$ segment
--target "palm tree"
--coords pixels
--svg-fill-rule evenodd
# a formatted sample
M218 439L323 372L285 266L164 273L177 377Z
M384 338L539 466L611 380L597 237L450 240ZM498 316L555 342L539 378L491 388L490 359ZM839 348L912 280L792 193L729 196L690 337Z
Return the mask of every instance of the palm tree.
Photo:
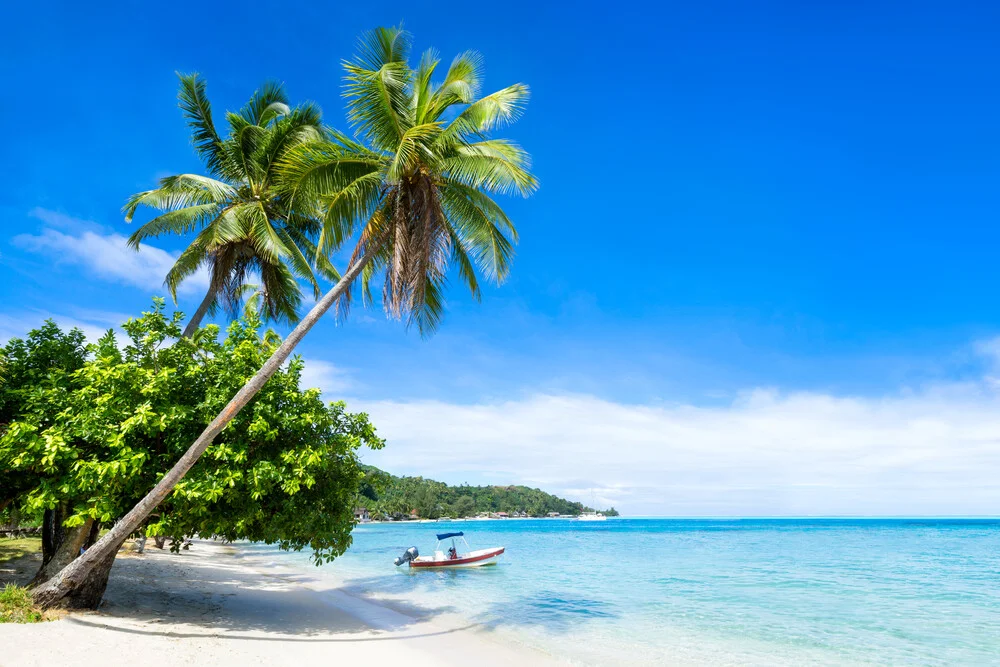
M415 70L408 67L409 36L400 29L379 29L362 37L359 57L345 64L349 118L359 132L357 141L334 131L325 146L302 145L288 154L282 164L282 189L290 207L304 200L321 201L325 210L318 250L325 254L337 249L355 233L360 234L348 268L334 287L326 293L155 487L98 542L34 593L35 602L45 608L57 604L93 606L99 603L116 549L172 491L213 440L271 377L310 329L336 303L347 297L354 280L360 276L367 296L374 276L384 277L383 302L389 314L417 324L423 334L431 331L439 323L443 305L441 292L450 258L474 295L479 296L477 269L488 279L501 283L508 274L516 233L513 225L490 194L515 192L528 196L537 186L528 169L528 154L511 142L489 138L490 131L516 119L527 101L528 87L519 84L477 99L481 70L480 56L469 52L454 59L441 84L431 83L438 61L426 53Z
M320 229L314 211L305 209L310 200L302 198L298 209L291 209L281 197L275 186L280 159L292 148L323 138L319 108L308 104L291 109L280 84L265 83L238 113L228 113L229 135L223 140L216 132L203 80L197 74L180 75L179 103L191 129L196 151L205 162L209 176L186 174L162 178L158 188L132 195L122 210L129 222L140 205L165 211L138 229L128 241L137 251L143 240L165 234L199 233L166 275L165 284L176 302L177 287L201 267L209 269L209 286L205 296L183 333L189 337L197 330L206 314L213 313L221 306L235 318L241 299L241 286L253 275L261 282L262 318L294 324L302 297L297 278L310 282L317 299L321 293L308 257L318 257L309 237ZM323 255L319 255L319 273L336 281L339 276Z

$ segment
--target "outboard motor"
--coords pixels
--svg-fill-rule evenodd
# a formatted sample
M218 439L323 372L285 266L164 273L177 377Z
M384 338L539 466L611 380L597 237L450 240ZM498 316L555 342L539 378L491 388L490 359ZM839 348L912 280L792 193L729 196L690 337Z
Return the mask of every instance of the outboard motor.
M416 559L419 555L418 549L414 546L407 549L402 555L394 560L394 564L398 566Z

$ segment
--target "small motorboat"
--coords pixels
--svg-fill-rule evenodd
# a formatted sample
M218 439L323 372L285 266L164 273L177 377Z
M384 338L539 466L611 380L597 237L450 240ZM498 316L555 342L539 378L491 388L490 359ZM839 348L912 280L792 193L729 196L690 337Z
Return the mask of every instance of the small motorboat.
M462 531L437 534L437 541L433 557L419 555L417 547L411 547L404 552L402 556L396 558L394 562L397 567L407 562L410 568L441 569L446 568L463 568L478 567L497 564L500 557L505 552L505 547L498 547L476 550L472 550L465 539ZM451 539L451 547L446 551L441 551L441 542ZM463 544L466 551L460 551L456 541L457 537Z

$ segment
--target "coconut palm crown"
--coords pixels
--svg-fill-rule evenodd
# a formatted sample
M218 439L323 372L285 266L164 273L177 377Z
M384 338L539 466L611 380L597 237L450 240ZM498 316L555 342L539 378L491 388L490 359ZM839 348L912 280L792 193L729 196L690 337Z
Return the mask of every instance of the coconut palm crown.
M176 302L177 287L203 266L209 270L209 292L184 331L190 337L207 313L214 313L220 306L235 317L245 291L241 288L248 281L258 280L262 319L295 323L302 298L298 278L312 285L316 298L321 294L315 272L335 281L340 276L310 240L321 227L308 198L299 198L297 208L290 208L275 187L280 160L292 148L323 139L320 110L309 103L292 109L280 84L268 83L261 87L238 113L226 113L230 133L223 139L216 131L203 79L196 74L180 76L179 104L192 132L192 140L210 175L182 174L161 179L158 188L132 195L122 210L130 222L139 206L147 206L164 212L140 227L128 240L136 250L144 239L165 234L185 235L190 232L198 233L167 274L164 282ZM315 271L310 259L318 259Z
M537 188L527 153L512 141L490 137L490 133L518 119L529 97L528 87L519 83L480 98L483 63L479 54L469 51L455 58L441 80L434 80L440 62L432 50L424 54L415 69L408 64L411 37L400 28L382 28L363 35L356 59L344 63L348 117L356 132L355 138L330 130L328 143L303 145L289 151L282 163L282 180L290 201L320 201L323 211L318 250L327 254L358 233L351 263L367 261L361 280L365 299L371 299L371 282L381 278L383 307L390 316L404 319L425 334L434 330L443 315L443 288L450 262L476 298L481 294L477 273L498 284L508 276L518 231L492 196L513 193L527 196Z

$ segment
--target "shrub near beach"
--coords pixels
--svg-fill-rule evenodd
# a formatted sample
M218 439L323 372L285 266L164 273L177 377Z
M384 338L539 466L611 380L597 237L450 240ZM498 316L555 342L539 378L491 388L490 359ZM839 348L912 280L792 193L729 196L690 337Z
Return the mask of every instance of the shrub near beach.
M111 331L90 349L88 361L65 383L40 383L27 407L7 428L0 441L0 466L15 482L2 491L17 490L17 497L0 498L0 502L16 503L27 516L45 513L59 533L48 545L36 584L51 577L95 538L99 527L116 521L172 466L196 435L275 349L275 334L260 335L260 320L252 313L230 326L221 342L215 326L206 327L190 339L181 337L179 313L168 319L158 299L151 310L123 325L128 339L124 346ZM146 534L169 536L179 541L193 534L276 543L285 549L311 549L316 562L332 560L350 545L354 503L363 474L356 454L359 447L382 447L366 415L348 413L343 403L323 404L318 390L298 388L303 363L297 358L275 374L245 411L241 412L143 527ZM104 570L99 587L102 593L108 572Z

